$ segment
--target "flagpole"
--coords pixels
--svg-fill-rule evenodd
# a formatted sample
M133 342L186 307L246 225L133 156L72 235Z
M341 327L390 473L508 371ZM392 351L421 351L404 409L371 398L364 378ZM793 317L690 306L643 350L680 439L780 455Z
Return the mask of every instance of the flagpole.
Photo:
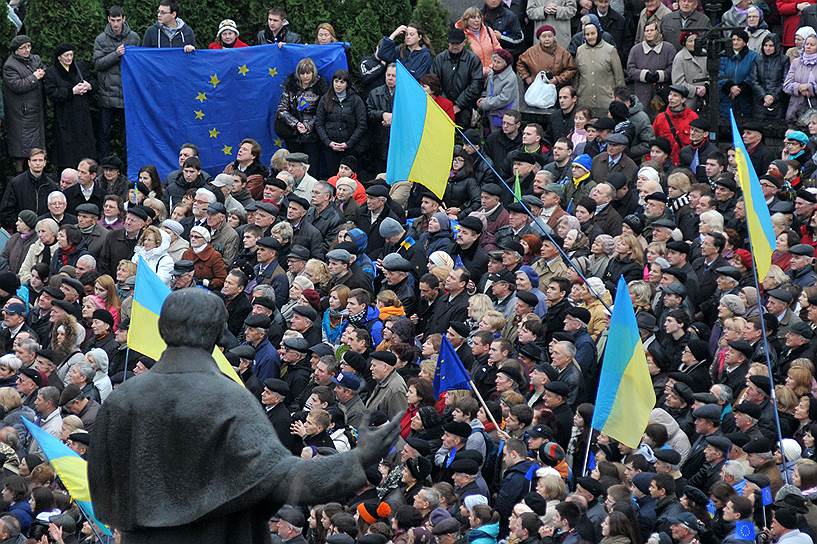
M758 305L765 359L769 374L770 386L770 403L772 404L777 437L781 455L784 463L784 468L787 460L783 446L783 440L776 394L771 360L766 326L764 317L765 309L761 299L761 291L756 264L752 262L753 277L758 299L760 302ZM786 484L790 483L787 470L783 470L782 474ZM745 218L747 232L749 232L748 214L752 211L746 209ZM750 252L755 255L751 237L752 235L748 236Z
M127 378L128 365L129 361L129 353L130 349L128 345L126 348L126 352L124 364L123 378L122 382L124 383L124 382Z
M557 250L560 255L567 265L574 270L593 296L612 314L612 310L610 307L592 287L583 273L567 254L560 245L556 243L549 231L551 229L545 224L540 224L541 218L534 215L526 204L519 198L493 166L485 157L482 153L468 138L458 126L454 128L462 137L467 144L473 147L479 157L493 173L503 186L509 192L514 196L514 200L522 206L525 212L540 228L544 234Z
M588 430L587 441L587 445L584 460L582 467L582 473L585 477L587 473L587 465L588 465L592 442L592 435L593 429L591 424Z
M500 430L500 427L493 415L487 406L472 378L471 379L469 373L469 383L473 391L476 395L487 416L494 425L497 430Z

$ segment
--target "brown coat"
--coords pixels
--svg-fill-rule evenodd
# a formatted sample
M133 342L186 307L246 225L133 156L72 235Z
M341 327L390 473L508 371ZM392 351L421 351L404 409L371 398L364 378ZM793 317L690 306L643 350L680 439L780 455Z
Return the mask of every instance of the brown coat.
M194 263L194 277L198 284L204 280L208 280L207 287L212 290L220 290L227 275L227 270L221 254L208 244L206 248L200 253L195 253L192 248L185 251L181 259L189 260Z
M518 75L524 80L529 77L535 77L539 72L544 71L552 73L556 81L555 84L559 87L570 84L576 74L576 67L572 57L568 51L557 44L551 51L544 49L539 43L536 43L519 56L516 66Z

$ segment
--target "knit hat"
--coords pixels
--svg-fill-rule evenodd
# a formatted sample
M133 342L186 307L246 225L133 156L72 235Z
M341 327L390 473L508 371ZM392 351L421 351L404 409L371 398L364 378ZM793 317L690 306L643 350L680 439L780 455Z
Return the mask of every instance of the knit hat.
M589 154L582 154L573 159L572 165L577 165L583 168L588 172L590 172L592 165L592 160Z
M293 279L292 283L297 285L303 290L314 289L314 283L307 277L303 275L299 275Z
M434 251L429 257L429 262L440 268L444 268L449 270L453 270L454 266L454 262L450 255L443 251Z
M382 222L379 228L379 233L383 238L387 238L395 236L400 235L405 231L398 221L391 217L386 217Z
M500 48L494 51L493 54L498 56L510 67L513 63L513 56L508 50Z
M741 263L745 268L750 269L752 266L752 254L748 250L744 249L736 249L734 252L735 256L736 256L740 259Z
M650 483L655 474L650 472L640 472L633 477L633 484L641 493L645 495L649 495L649 489Z
M193 226L189 232L199 234L208 244L211 240L211 235L209 231L205 228L201 226Z
M798 442L792 439L788 438L782 440L783 452L786 458L786 460L791 462L800 459L802 453L802 449Z
M419 407L418 414L424 429L428 430L437 427L443 422L441 417L434 407L428 406Z
M28 228L33 229L35 228L37 221L37 217L36 213L30 210L23 210L19 212L18 217Z
M13 53L23 45L28 43L32 43L32 40L26 35L21 34L14 37L10 42L9 48Z
M555 34L556 34L556 32L553 26L548 24L544 24L539 27L536 31L535 37L536 35L537 39L541 34L542 32L549 31Z
M782 526L787 529L794 529L798 527L798 516L797 512L794 508L784 507L782 508L774 509L774 519Z
M731 32L730 38L731 37L736 37L736 36L743 40L744 42L748 42L749 40L749 36L747 32L745 30L741 29L736 29Z
M343 186L347 187L350 191L354 192L357 187L357 183L354 179L347 177L340 177L336 182L336 188Z
M450 228L450 224L449 219L447 214L443 212L438 212L434 214L433 213L432 218L436 218L439 223L442 231L448 231Z
M220 22L216 38L218 39L224 31L230 30L234 32L238 37L239 31L235 22L231 19L225 19Z
M162 222L162 226L172 232L177 236L182 236L184 231L184 227L179 222L172 219L167 219Z
M650 166L644 166L637 171L637 176L645 176L648 180L657 182L660 181L660 177L656 169Z
M523 273L527 276L531 284L534 289L538 288L540 283L540 277L533 269L533 268L527 265L524 265L517 270L515 274Z

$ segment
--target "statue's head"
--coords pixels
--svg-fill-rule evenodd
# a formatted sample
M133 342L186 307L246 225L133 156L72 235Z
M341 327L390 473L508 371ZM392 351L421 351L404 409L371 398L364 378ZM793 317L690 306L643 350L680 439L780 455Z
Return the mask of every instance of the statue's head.
M197 288L186 288L171 293L163 303L159 320L159 331L162 338L169 347L196 347L201 348L209 352L213 350L227 320L227 312L223 302L218 296L203 289Z

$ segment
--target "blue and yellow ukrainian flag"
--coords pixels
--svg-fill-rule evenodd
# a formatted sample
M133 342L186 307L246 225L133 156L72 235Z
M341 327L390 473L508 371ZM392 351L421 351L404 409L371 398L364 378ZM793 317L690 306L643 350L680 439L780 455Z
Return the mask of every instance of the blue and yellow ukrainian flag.
M648 422L649 416L656 403L656 399L634 311L625 280L622 275L618 283L608 336L614 343L608 342L604 356L592 424L593 428L632 448L638 447Z
M40 446L44 454L72 498L88 519L93 523L107 536L113 536L109 528L96 518L91 500L87 471L87 462L75 452L69 448L59 440L23 416L22 421L34 439Z
M390 184L408 180L425 186L442 200L450 173L454 142L454 124L450 118L424 90L399 61L396 65L396 88L394 97L387 164L386 181Z
M131 314L131 322L128 334L128 346L133 349L158 361L167 346L159 334L158 323L162 305L165 299L170 295L171 291L144 260L140 257L137 269ZM242 381L220 350L216 347L213 352L213 356L221 372L243 386Z
M770 268L772 255L776 248L776 238L771 221L770 213L757 176L737 126L732 110L730 108L730 117L733 139L733 143L736 153L735 157L737 168L737 175L744 200L746 217L751 248L758 280L762 282L765 278Z

